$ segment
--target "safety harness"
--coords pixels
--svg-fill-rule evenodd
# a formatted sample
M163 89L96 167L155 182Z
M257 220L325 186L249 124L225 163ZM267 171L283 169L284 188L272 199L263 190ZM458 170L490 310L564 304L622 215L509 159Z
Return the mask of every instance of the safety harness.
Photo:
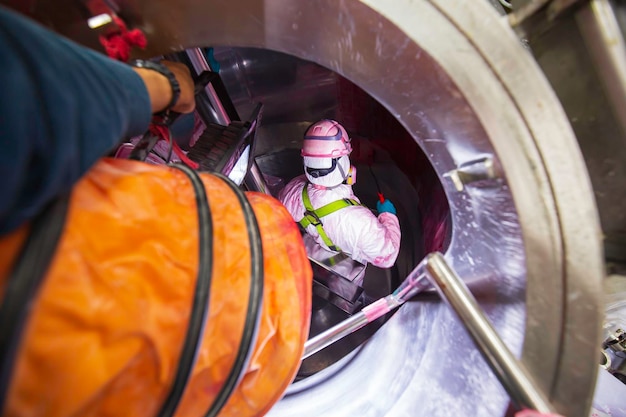
M302 193L302 199L305 209L304 217L298 222L305 230L308 225L313 225L328 248L334 251L340 252L342 250L332 242L323 229L323 223L321 222L321 218L349 206L358 206L362 204L353 199L343 199L332 202L317 209L314 209L311 203L308 193L308 183L306 183L303 188Z

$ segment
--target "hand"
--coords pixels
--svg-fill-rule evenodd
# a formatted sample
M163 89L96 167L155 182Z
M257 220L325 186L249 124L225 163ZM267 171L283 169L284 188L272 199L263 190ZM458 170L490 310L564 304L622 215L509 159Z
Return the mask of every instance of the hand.
M190 74L189 68L185 65L181 63L163 60L161 64L165 65L175 76L179 83L181 92L178 100L175 106L173 106L171 110L179 113L189 113L193 111L195 107L194 82Z
M380 201L377 201L376 207L379 214L386 212L396 215L397 214L396 209L392 202L386 198L382 204Z

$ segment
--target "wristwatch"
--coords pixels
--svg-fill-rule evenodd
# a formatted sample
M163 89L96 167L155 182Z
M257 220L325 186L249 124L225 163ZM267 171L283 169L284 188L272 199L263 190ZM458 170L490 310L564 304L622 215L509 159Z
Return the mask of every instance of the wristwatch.
M172 89L172 98L165 110L171 109L177 102L180 96L181 91L180 86L176 78L172 72L164 65L152 61L136 59L129 62L129 66L130 65L137 68L143 68L153 70L165 76L168 80Z

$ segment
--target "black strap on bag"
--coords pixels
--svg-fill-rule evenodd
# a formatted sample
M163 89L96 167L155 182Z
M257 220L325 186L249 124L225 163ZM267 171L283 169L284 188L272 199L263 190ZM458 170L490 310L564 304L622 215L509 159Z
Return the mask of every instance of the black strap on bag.
M210 292L212 279L213 259L213 230L212 219L205 188L197 172L182 164L173 164L169 166L180 170L187 175L191 182L195 193L198 215L199 236L198 234L199 260L198 273L189 324L173 384L167 397L162 406L158 416L163 417L173 416L180 402L194 367L198 350L202 342L202 338L209 310Z
M53 202L33 221L30 233L25 243L8 279L5 294L0 307L0 415L4 408L6 397L10 383L16 356L32 301L36 296L56 249L65 224L66 215L69 203L69 195L58 198Z
M65 223L65 218L69 202L69 196L56 201L35 220L30 234L8 280L4 299L0 308L0 413L3 409L17 351L25 323L31 306L30 302L36 295L54 254ZM174 416L194 367L198 350L201 344L209 308L213 261L213 225L206 192L197 172L182 164L170 165L182 171L189 177L195 192L199 223L199 264L194 297L187 331L173 384L157 416L166 417ZM233 366L221 389L205 416L216 417L234 391L249 362L258 331L263 297L264 273L263 256L260 232L252 207L242 191L230 179L218 174L213 174L225 181L238 197L245 218L250 246L251 264L251 281L246 314L240 345Z
M249 362L257 336L260 321L264 284L264 261L260 230L252 207L242 190L228 178L220 174L212 173L217 177L221 178L233 191L236 195L242 208L247 228L250 248L251 266L251 278L248 305L242 336L236 358L229 374L213 403L205 415L207 417L216 417L224 406L243 376Z

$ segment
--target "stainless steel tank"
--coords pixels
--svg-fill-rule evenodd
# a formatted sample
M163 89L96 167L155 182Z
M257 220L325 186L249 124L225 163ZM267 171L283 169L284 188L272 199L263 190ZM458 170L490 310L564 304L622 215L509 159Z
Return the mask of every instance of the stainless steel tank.
M563 415L578 417L588 416L598 367L601 324L601 282L604 275L601 232L591 184L576 138L558 99L535 60L508 23L488 2L475 0L319 0L301 1L271 0L201 1L128 0L116 2L129 20L149 34L149 47L144 56L161 55L191 47L249 47L276 51L315 64L348 79L382 105L399 122L426 155L444 189L453 225L445 257L476 294L479 302L510 349L519 356ZM273 416L445 416L454 415L497 416L507 414L508 397L453 314L434 296L406 304L364 345L325 371L316 384L295 385L269 413ZM277 79L276 90L289 81Z
M479 300L503 339L523 360L563 415L586 417L591 401L597 368L601 322L600 287L603 271L600 228L589 179L572 129L555 94L536 63L506 22L486 1L318 0L305 2L269 0L223 2L180 1L165 13L166 2L131 2L141 14L154 46L148 56L194 46L225 46L265 48L319 64L352 81L388 109L425 152L445 188L454 227L446 256L462 278L481 289ZM480 356L463 329L443 303L432 300L406 305L357 353L337 365L325 381L286 396L269 414L274 415L468 415L485 416L504 415L509 399ZM487 184L455 186L454 173L460 166L486 157L492 159L495 168Z

